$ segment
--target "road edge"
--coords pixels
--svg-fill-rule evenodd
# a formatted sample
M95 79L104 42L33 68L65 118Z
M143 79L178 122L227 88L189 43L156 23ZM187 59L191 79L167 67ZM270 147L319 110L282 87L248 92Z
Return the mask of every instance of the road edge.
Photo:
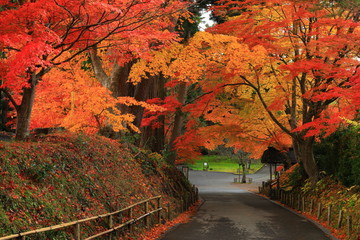
M332 240L341 240L332 235L332 234L330 230L324 227L319 223L309 218L302 214L301 214L294 210L279 203L279 202L272 200L265 196L259 194L255 192L249 191L247 192L249 192L265 199L272 202L277 205L282 207L282 208L286 209L291 212L307 220L312 223L326 234Z
M155 240L161 240L165 238L168 232L175 230L175 229L184 224L186 223L179 223L169 228L158 238ZM198 212L201 207L206 201L207 200L204 200L200 195L198 199L199 203L196 207L195 213ZM192 216L189 222L192 220L193 216Z

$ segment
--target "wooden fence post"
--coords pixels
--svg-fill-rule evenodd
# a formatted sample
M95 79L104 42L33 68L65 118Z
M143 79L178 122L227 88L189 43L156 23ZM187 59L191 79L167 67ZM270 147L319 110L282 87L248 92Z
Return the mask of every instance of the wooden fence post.
M302 197L302 212L305 212L305 199L306 198Z
M196 203L198 200L198 193L199 191L197 186L196 189L196 196L195 194L196 198Z
M296 201L297 195L295 194L293 194L292 207L294 209L296 209Z
M160 209L157 213L157 216L158 224L162 223L161 222L161 212ZM157 202L158 209L162 208L162 201L160 200L162 200L160 196L158 199L158 204Z
M129 218L132 219L133 219L133 208L131 208L133 207L129 208ZM129 226L129 231L132 232L133 230L133 223L130 223Z
M193 185L192 198L192 204L193 204L197 201L196 196L196 187L197 186Z
M81 240L81 227L79 223L76 223L74 231L75 231L75 240Z
M341 228L342 224L343 212L343 210L340 210L339 213L338 222L337 223L337 227L338 229Z
M352 219L350 215L348 216L347 217L347 232L348 238L351 234L352 228Z
M314 199L311 199L310 206L310 212L312 215L312 213L314 209Z
M168 216L168 220L170 221L172 217L170 203L167 204L168 214L167 213Z
M145 203L145 209L144 210L146 215L149 211L149 203L147 200ZM147 229L149 226L149 216L146 216L144 219L145 225Z
M317 214L317 218L320 219L322 207L321 201L319 204L318 202L318 209Z
M329 226L330 226L331 218L332 213L331 215L332 206L330 204L328 207L327 221Z
M292 207L292 193L289 193L288 198L288 206L291 207Z
M112 229L114 227L113 224L114 226L113 221L113 215L110 215L108 221L108 225L109 229ZM112 231L109 235L109 240L112 240L113 239L113 235Z

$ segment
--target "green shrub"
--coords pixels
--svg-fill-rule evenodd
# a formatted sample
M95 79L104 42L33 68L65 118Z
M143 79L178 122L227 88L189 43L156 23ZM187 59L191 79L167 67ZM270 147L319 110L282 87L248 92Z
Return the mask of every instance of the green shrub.
M327 138L322 140L321 143L316 144L314 148L314 154L318 164L320 170L325 172L327 176L328 175L332 175L342 182L345 186L360 185L360 138L359 129L354 127L350 127L348 128L339 130L331 135Z

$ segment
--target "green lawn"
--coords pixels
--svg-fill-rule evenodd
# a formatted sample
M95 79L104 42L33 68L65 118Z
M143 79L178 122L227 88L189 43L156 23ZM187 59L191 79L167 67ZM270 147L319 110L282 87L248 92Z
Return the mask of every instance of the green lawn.
M189 167L194 170L204 170L204 162L208 163L209 169L207 170L211 171L224 172L238 173L239 165L236 161L237 160L233 160L226 156L211 155L207 155L198 160L193 164L188 164ZM264 165L258 160L257 161L253 160L251 164L250 169L247 169L247 174L252 173L253 173L259 169Z

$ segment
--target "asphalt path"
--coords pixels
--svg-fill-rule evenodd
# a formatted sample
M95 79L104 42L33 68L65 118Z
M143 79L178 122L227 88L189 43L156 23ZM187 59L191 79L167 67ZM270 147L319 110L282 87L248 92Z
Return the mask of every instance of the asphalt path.
M313 223L301 216L267 199L248 191L254 189L269 178L269 172L268 168L264 168L256 174L249 175L253 180L253 184L233 184L235 175L231 174L201 171L189 171L189 180L198 187L203 203L199 210L189 223L180 225L176 227L160 239L165 240L237 240L241 239L248 240L321 240L336 239L328 235Z

